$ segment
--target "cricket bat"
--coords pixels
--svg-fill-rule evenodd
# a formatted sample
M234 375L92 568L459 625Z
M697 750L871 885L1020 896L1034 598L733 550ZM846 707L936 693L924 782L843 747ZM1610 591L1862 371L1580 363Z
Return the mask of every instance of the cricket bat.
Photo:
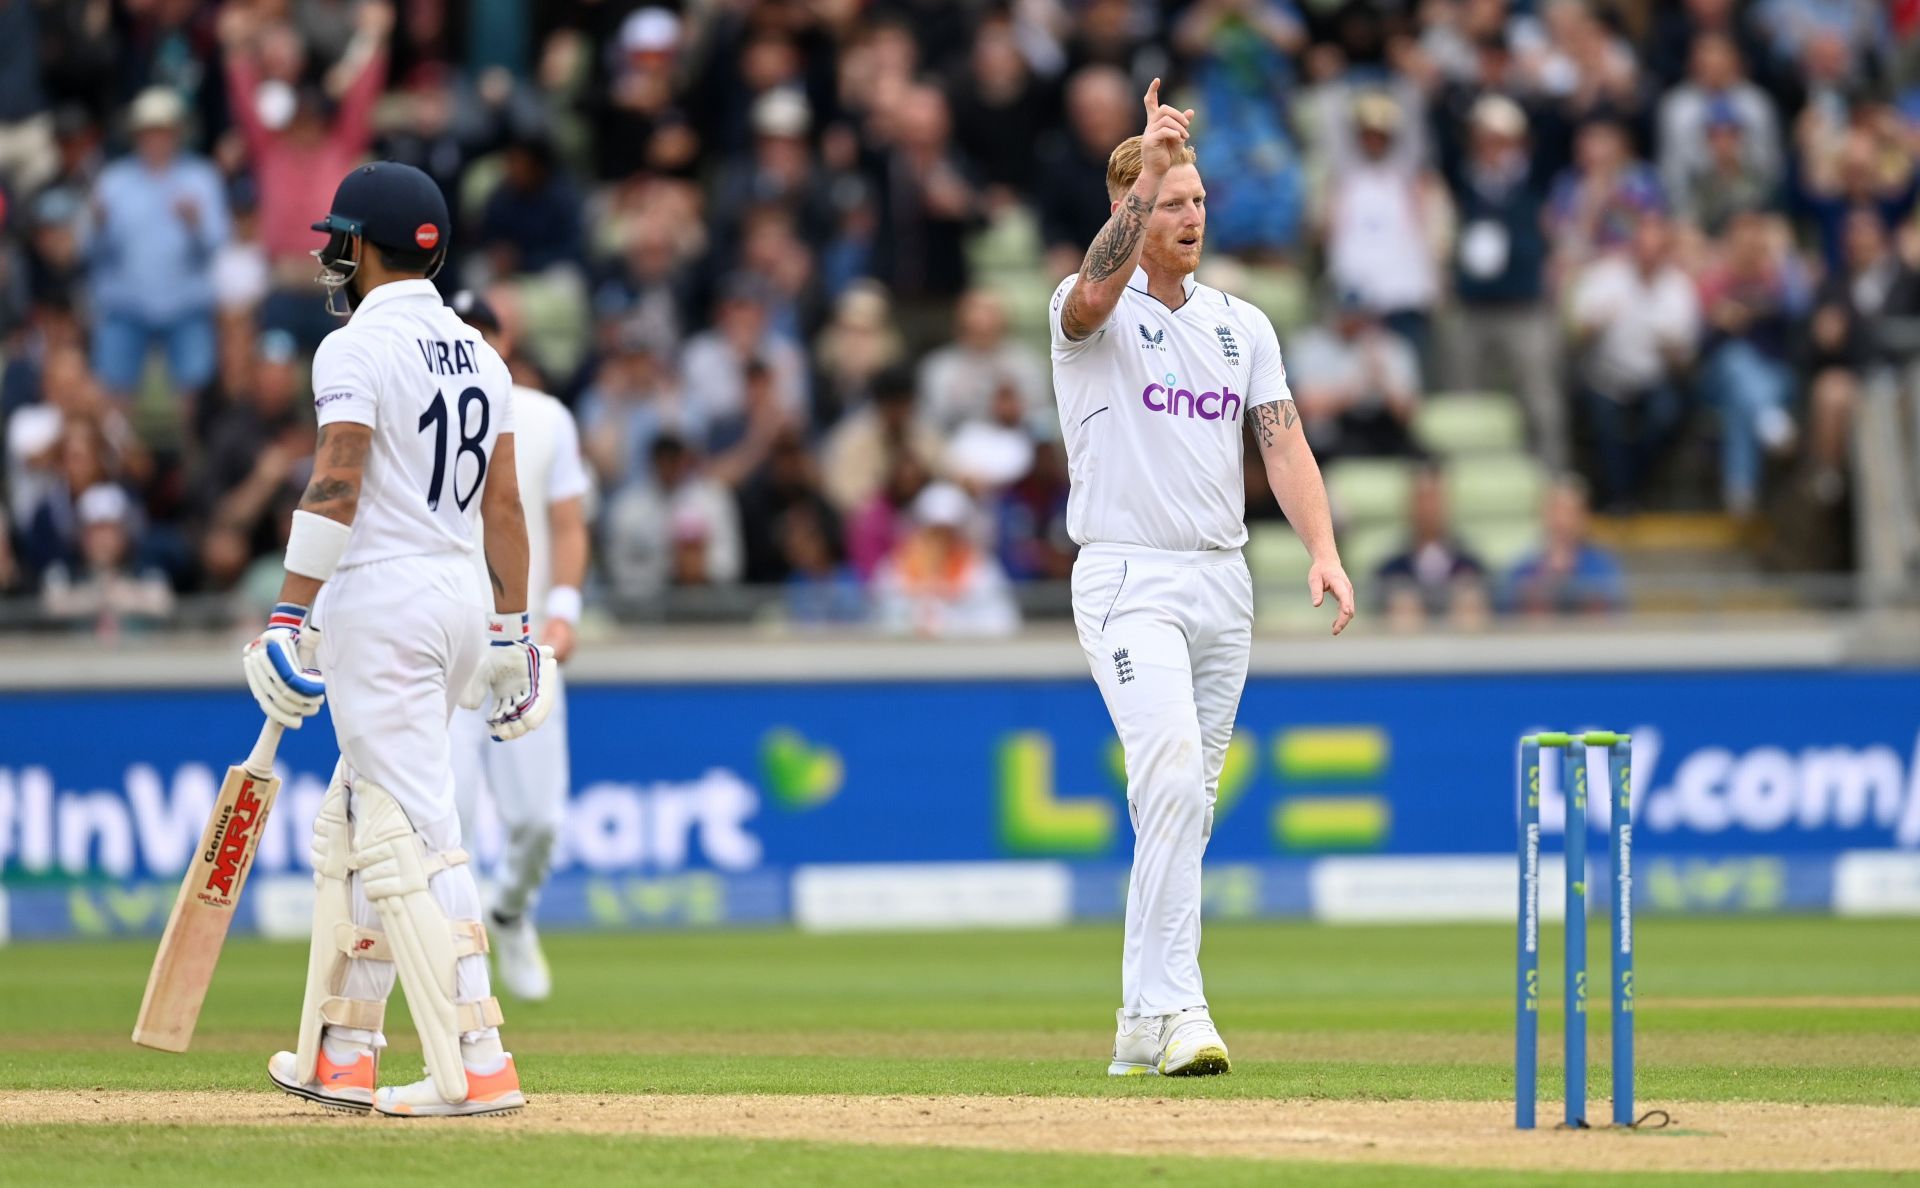
M162 936L132 1035L135 1044L175 1053L187 1051L219 957L280 783L271 767L284 727L268 720L247 757L228 770Z

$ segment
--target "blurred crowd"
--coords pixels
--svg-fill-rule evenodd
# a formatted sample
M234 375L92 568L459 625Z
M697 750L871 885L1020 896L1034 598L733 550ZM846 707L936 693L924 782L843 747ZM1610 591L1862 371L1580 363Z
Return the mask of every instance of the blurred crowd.
M1113 144L1138 130L1144 83L1160 75L1194 122L1210 213L1205 279L1262 301L1279 326L1303 420L1322 458L1417 454L1410 427L1431 392L1503 390L1525 409L1531 451L1553 472L1543 551L1496 583L1417 505L1414 539L1381 577L1399 615L1618 606L1616 567L1584 538L1588 496L1606 513L1704 504L1752 520L1785 500L1820 526L1807 565L1844 564L1848 434L1880 320L1920 314L1920 0L687 0L0 0L0 416L5 423L0 592L37 596L47 615L108 630L166 618L182 595L229 595L236 614L268 603L314 439L306 367L330 322L312 279L313 222L346 169L369 156L415 163L443 186L456 224L442 287L483 290L506 324L515 374L573 407L596 483L594 598L618 609L684 589L758 585L797 623L877 623L897 631L1002 633L1018 625L1017 584L1067 576L1066 476L1049 384L1043 301L1107 217L1103 166ZM1258 490L1249 512L1278 515Z

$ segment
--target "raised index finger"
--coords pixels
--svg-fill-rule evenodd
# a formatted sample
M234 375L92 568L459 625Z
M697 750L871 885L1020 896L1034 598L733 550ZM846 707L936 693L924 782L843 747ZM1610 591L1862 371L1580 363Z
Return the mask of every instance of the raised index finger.
M1150 117L1157 113L1159 105L1158 94L1161 79L1155 77L1150 84L1144 99L1145 106L1147 113Z

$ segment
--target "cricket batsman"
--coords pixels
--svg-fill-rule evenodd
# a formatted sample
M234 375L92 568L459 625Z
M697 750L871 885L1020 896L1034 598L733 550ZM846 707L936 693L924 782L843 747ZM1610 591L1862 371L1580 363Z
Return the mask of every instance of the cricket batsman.
M424 172L382 161L357 168L339 184L329 213L313 228L330 236L316 256L329 310L352 319L324 340L312 366L318 430L313 476L294 516L279 604L242 659L252 692L269 717L294 727L331 695L340 760L315 820L312 847L316 892L310 959L296 1050L273 1055L268 1076L283 1091L335 1109L396 1115L478 1115L520 1109L525 1103L511 1055L501 1046L499 1006L490 989L479 893L460 841L448 725L457 698L477 677L493 700L489 723L495 738L515 738L536 728L550 712L550 651L531 642L527 614L528 541L516 474L512 383L499 355L445 306L430 280L445 260L451 223L442 194ZM385 1006L397 973L420 1035L428 1075L412 1084L375 1088ZM299 635L309 620L323 629L316 672L298 663ZM471 557L484 547L487 591ZM484 541L477 541L474 520L484 510Z
M1199 966L1202 858L1210 835L1218 784L1249 662L1254 592L1245 560L1243 421L1252 426L1274 493L1313 558L1307 589L1315 607L1330 593L1337 602L1336 636L1354 614L1354 592L1337 553L1322 476L1302 432L1271 322L1257 307L1194 282L1206 226L1205 191L1187 140L1192 113L1160 103L1157 78L1145 94L1146 128L1113 150L1106 175L1112 216L1092 242L1079 272L1063 281L1052 297L1050 317L1054 384L1069 460L1068 532L1081 547L1071 580L1077 632L1124 749L1135 846L1127 903L1120 1007L1110 1075L1200 1075L1230 1072L1229 1052L1210 1016Z
M490 741L487 719L475 708L462 707L453 718L455 787L464 838L475 840L481 792L488 793L505 834L505 852L497 876L484 882L493 959L499 979L513 996L532 1001L547 999L552 978L533 923L538 894L547 877L566 806L570 777L563 684L557 667L545 678L553 709L543 730L507 744ZM516 384L513 389L517 474L529 541L528 605L536 636L563 665L573 651L589 551L585 506L589 485L574 418L565 405L544 392ZM480 295L464 290L451 298L452 309L505 359L513 348L494 309Z

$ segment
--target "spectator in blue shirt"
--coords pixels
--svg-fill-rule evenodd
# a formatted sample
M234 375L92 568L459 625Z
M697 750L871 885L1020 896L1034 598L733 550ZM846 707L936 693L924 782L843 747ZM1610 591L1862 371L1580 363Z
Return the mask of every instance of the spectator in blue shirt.
M1622 569L1616 557L1590 540L1589 498L1584 484L1568 478L1555 485L1545 498L1543 510L1544 543L1539 551L1519 562L1509 577L1506 603L1508 611L1533 616L1617 613L1627 608Z
M176 93L155 87L142 93L132 105L130 123L136 151L108 165L94 189L87 247L94 304L93 364L99 378L116 396L128 397L138 383L150 350L157 344L164 349L169 380L176 393L193 394L209 383L215 367L214 296L210 270L216 251L229 235L229 216L218 172L206 159L181 151L184 106Z

